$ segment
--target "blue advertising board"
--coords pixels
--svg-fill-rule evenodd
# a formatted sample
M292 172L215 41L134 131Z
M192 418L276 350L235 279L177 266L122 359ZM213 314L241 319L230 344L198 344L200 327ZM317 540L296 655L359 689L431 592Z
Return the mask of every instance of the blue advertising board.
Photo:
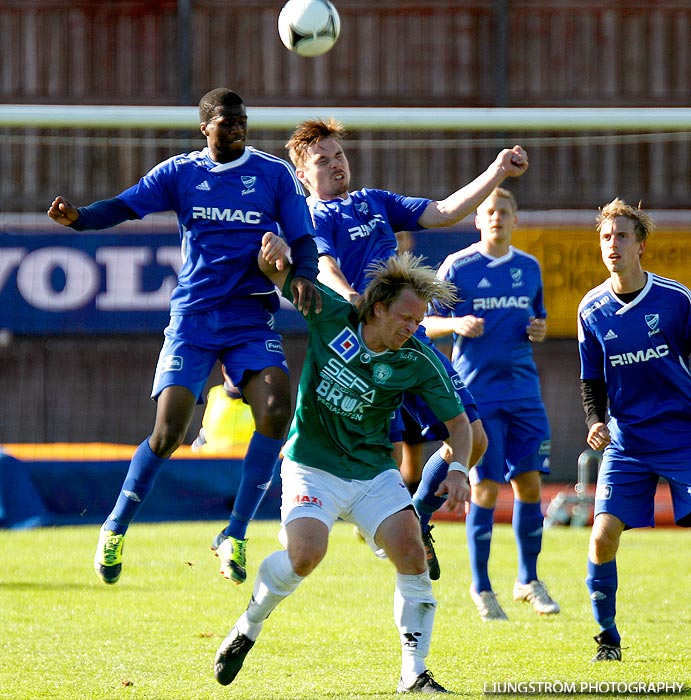
M179 236L173 223L167 231L130 229L123 227L103 232L71 232L58 226L36 226L31 229L4 224L0 229L0 330L7 330L16 335L161 333L168 323L170 299L181 263ZM306 329L304 318L284 298L275 317L278 332L294 332Z
M174 222L165 226L125 226L99 232L73 232L51 223L32 227L14 226L5 222L0 227L0 329L21 335L44 334L121 334L162 332L169 319L169 302L181 263L179 236ZM477 238L476 231L467 229L415 233L410 243L414 253L424 255L428 264L437 266L448 253L466 246ZM276 327L279 332L298 332L306 329L304 320L286 300L282 299L281 309L276 315Z

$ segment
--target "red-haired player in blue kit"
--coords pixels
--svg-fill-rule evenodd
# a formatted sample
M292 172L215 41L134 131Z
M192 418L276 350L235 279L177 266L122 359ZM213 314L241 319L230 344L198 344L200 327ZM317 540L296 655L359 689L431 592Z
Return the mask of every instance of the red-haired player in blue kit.
M351 177L349 163L343 146L346 130L333 118L306 120L297 126L287 144L297 175L309 193L308 202L315 226L319 260L319 280L352 302L364 291L370 266L386 260L397 252L397 232L449 227L464 218L499 184L508 177L519 177L528 169L528 156L520 146L502 150L491 165L475 179L440 201L397 194L386 190L366 188L350 190ZM436 418L432 409L416 396L408 394L391 433L401 472L410 491L416 491L422 470L419 448L423 442L442 441L447 437L446 428ZM447 358L434 347L467 411L473 433L472 465L481 457L486 445L486 438L474 404L474 400ZM440 578L440 570L430 531L429 518L438 507L435 488L414 501L421 518L422 531L432 580ZM425 470L443 480L450 458L446 446L441 447L428 461ZM416 333L419 339L431 344L422 325Z

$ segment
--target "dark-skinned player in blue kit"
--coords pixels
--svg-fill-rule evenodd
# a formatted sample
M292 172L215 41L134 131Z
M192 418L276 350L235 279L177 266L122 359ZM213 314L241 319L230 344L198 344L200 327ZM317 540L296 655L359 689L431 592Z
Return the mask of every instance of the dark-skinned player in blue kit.
M238 94L226 88L216 88L203 96L199 104L200 129L207 142L203 150L174 156L157 165L136 184L115 197L78 208L59 195L48 210L50 219L78 231L105 228L155 212L174 211L178 217L182 259L177 285L172 294L169 323L155 373L152 396L157 402L155 423L152 432L136 449L114 508L102 526L94 561L95 571L104 583L115 584L121 575L124 540L127 529L153 487L156 475L183 441L213 365L218 361L251 408L256 428L249 443L229 524L215 539L212 546L221 563L221 574L240 585L246 578L246 531L271 481L291 415L290 385L280 336L272 329L272 314L279 307L274 285L258 270L257 255L265 232L282 232L291 247L294 273L291 288L297 308L305 314L321 303L313 285L317 271L317 257L311 221L300 184L291 166L281 159L246 145L247 131L246 107Z

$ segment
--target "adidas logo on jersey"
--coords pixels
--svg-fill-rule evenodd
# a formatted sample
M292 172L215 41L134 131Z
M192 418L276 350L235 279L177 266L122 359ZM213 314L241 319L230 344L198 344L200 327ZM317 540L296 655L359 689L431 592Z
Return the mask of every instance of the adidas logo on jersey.
M492 286L489 280L488 279L483 277L480 281L477 286L479 288L488 288Z
M617 334L613 332L614 331L610 329L604 337L603 339L606 340L612 340L618 338Z
M204 181L196 186L196 189L204 191L210 191L210 186L208 182L209 181L204 180Z

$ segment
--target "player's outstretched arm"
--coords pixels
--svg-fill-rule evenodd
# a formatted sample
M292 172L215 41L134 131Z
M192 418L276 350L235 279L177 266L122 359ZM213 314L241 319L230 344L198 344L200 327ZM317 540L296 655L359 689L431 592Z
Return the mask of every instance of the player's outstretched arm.
M508 177L519 177L527 171L529 163L526 151L520 145L516 145L512 148L502 150L487 170L472 181L443 200L430 202L418 220L418 224L426 228L447 227L454 224L473 212L487 198L494 188L498 186Z
M47 215L54 221L64 226L69 226L75 222L79 216L78 209L62 196L57 196L52 202L50 207L47 211Z

